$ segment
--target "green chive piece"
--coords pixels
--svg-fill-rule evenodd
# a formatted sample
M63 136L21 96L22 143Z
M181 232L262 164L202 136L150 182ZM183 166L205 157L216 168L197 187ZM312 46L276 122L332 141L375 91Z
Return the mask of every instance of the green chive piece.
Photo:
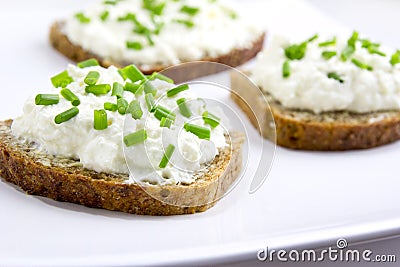
M149 78L150 81L153 81L157 79L160 80L173 84L174 84L174 81L170 78L160 73L156 72L154 72Z
M340 83L344 83L344 81L337 73L331 72L327 74L327 76L328 78L336 80L340 82Z
M154 94L149 93L145 95L145 100L147 107L148 111L152 113L153 112L154 112L156 107L155 102L153 95Z
M341 56L342 61L346 61L353 55L355 51L355 47L351 46L346 46L346 48L342 51Z
M157 93L157 89L150 83L152 82L150 82L146 80L146 81L142 86L144 87L144 91L146 94L149 93L153 94L154 97Z
M227 15L232 19L234 20L238 18L238 14L232 9L227 7L221 7L226 15Z
M372 54L376 54L383 57L386 57L386 54L385 53L380 51L376 49L368 49L369 53Z
M323 42L319 43L318 46L321 47L333 46L336 45L337 41L337 39L335 36L333 39Z
M109 102L105 102L104 105L104 109L110 111L114 112L118 110L118 108L117 104L116 104Z
M192 116L192 113L188 107L186 103L186 99L185 98L181 98L176 101L176 102L179 108L180 112L184 117L189 118Z
M286 60L283 65L282 70L282 74L284 78L288 78L289 77L291 73L290 62L289 60Z
M175 121L176 117L176 114L167 109L163 107L158 105L155 109L154 114L154 115L157 119L161 121L162 118L165 117L170 119L174 121Z
M186 27L190 28L194 27L194 22L193 22L189 20L180 19L176 19L172 21L174 22L185 25Z
M169 162L169 161L173 154L175 149L175 146L171 144L166 148L166 149L162 159L160 163L159 164L159 168L165 168Z
M77 62L77 66L80 68L84 68L94 66L99 66L99 63L96 59L92 58L78 63Z
M59 102L59 95L57 94L37 94L35 98L35 104L38 105L49 105L58 104Z
M391 57L391 58L390 62L392 66L394 66L400 63L400 50L397 50Z
M124 89L126 91L132 92L134 94L137 92L141 85L139 84L134 83L126 82Z
M202 117L204 122L209 125L214 129L215 128L220 124L220 118L214 115L207 111L205 111L204 113L203 111Z
M176 95L181 92L189 89L189 85L188 84L185 84L181 85L167 91L167 97L172 97Z
M79 20L79 22L83 24L87 24L90 23L91 19L83 14L81 11L80 13L76 13L75 16L75 18Z
M295 44L288 47L284 49L286 57L291 60L301 60L305 55L306 50L307 46L307 42L304 42L299 45Z
M143 0L143 8L144 8L151 12L152 14L160 16L160 14L161 16L166 5L166 3L164 2L157 4L157 1L151 0Z
M109 16L109 11L105 10L107 11L105 11L100 14L100 18L102 22L103 20L103 22L107 20Z
M73 106L77 106L80 105L80 100L71 90L67 88L63 88L60 92L61 95L67 100L71 102Z
M114 82L113 85L112 92L112 96L116 96L118 98L116 99L121 98L122 98L124 94L124 86L121 84L117 82Z
M138 100L132 100L128 107L126 111L127 114L131 114L133 119L137 120L142 118L143 112L141 108L140 103Z
M118 21L133 21L131 22L137 23L138 21L135 14L131 13L127 13L125 16L121 17L118 18Z
M128 104L127 100L123 99L124 98L121 98L117 99L117 104L118 112L122 115L126 114L127 109L129 104Z
M79 111L80 110L76 107L74 107L61 113L56 116L54 120L56 124L60 124L69 120L78 115Z
M193 133L195 135L200 139L203 139L210 140L211 134L211 130L208 128L196 125L195 124L185 123L184 125L184 129L189 132Z
M352 62L353 64L362 69L369 70L367 71L372 71L373 69L373 67L366 64L354 58L353 57Z
M85 78L84 81L87 85L95 85L100 77L100 73L96 71L90 71Z
M146 80L146 78L144 74L134 65L131 65L119 70L120 75L125 79L125 80L129 78L132 81L130 82L135 82L141 80Z
M143 48L142 44L139 42L131 41L127 41L126 43L126 47L129 49L138 50L142 50Z
M200 10L199 8L186 5L185 5L179 10L182 12L192 16L196 15Z
M355 47L355 45L357 41L359 38L359 33L356 31L355 30L352 34L352 35L348 41L348 45L351 46Z
M111 86L108 84L100 84L96 85L89 85L85 87L85 92L87 93L91 93L95 95L101 95L108 94L111 89Z
M142 129L142 130L137 131L128 135L124 136L123 140L124 140L125 145L128 147L138 144L143 143L147 138L147 134L146 130Z
M320 35L316 34L315 35L308 39L307 42L312 42L320 37L318 36Z
M325 60L328 60L337 55L337 52L335 51L323 51L321 55Z
M171 127L174 122L174 121L169 118L165 117L163 117L160 122L160 127L172 128Z
M362 41L361 39L362 47L367 49L370 54L375 54L379 55L383 57L386 57L386 54L380 51L379 50L380 44L378 43L374 43L367 39L363 39Z
M115 5L121 0L107 0L102 3L105 5Z
M74 81L72 77L70 77L67 71L68 70L66 70L62 72L52 77L51 76L51 81L54 87L57 88L61 87L64 88L68 85Z
M108 123L107 114L105 110L103 109L99 110L94 110L94 129L97 130L104 130L108 128Z

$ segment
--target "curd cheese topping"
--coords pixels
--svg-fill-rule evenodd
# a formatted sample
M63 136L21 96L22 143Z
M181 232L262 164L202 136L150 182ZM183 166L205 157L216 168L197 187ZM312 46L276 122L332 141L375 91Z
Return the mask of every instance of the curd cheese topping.
M191 173L201 169L203 165L213 160L220 150L227 146L224 130L218 120L219 114L212 115L214 119L209 121L211 114L205 105L187 85L177 87L164 76L156 74L149 78L140 73L131 72L136 68L129 66L121 70L114 67L103 68L95 64L82 64L78 67L70 64L66 71L52 78L54 87L28 99L23 109L23 114L12 123L12 134L28 142L34 142L48 154L79 160L85 168L100 172L129 174L129 168L134 169L134 174L143 174L143 176L133 178L159 184L193 183L195 179ZM127 182L133 182L132 176ZM124 157L124 149L128 157ZM145 79L140 80L135 75Z
M398 110L400 106L400 58L400 52L388 48L360 37L356 31L350 38L338 36L325 38L317 35L303 42L293 43L288 38L277 35L272 37L265 50L258 55L257 62L251 76L252 80L266 92L270 94L284 106L288 108L307 110L317 113L333 111L347 111L359 113L388 110Z
M231 8L232 3L214 0L114 0L101 2L88 9L70 16L67 20L63 29L66 35L71 42L96 55L113 62L122 63L134 63L144 69L156 65L168 66L188 61L199 60L206 57L215 57L226 54L236 48L250 48L253 42L262 35L263 29L257 24L243 18Z

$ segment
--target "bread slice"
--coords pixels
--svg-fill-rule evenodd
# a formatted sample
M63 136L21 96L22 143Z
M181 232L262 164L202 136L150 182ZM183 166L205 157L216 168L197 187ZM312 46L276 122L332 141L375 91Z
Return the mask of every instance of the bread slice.
M242 164L241 147L245 137L240 133L231 133L231 146L220 152L206 171L199 174L197 180L189 185L170 185L166 186L148 185L145 190L139 185L135 183L128 184L124 182L128 175L100 173L82 168L79 161L51 156L38 150L34 144L25 144L12 135L11 128L12 120L0 122L0 176L9 182L17 185L29 194L43 196L59 201L70 202L92 207L143 215L170 215L189 214L204 211L213 206L219 198L223 196L234 182L240 173ZM161 200L165 200L169 203L185 203L185 206L177 206L160 201ZM160 200L151 197L147 192L156 197Z
M137 65L144 74L151 74L154 72L159 72L171 66L167 66L159 65L148 68L142 67L134 62L111 62L85 50L78 45L73 44L63 32L63 25L66 23L62 22L55 22L51 27L49 37L51 45L58 51L73 61L78 62L92 58L96 58L102 66L107 67L111 65L119 67L123 67L127 65L133 64ZM263 46L265 34L262 34L257 40L253 42L252 46L249 48L234 49L227 54L216 57L206 57L200 60L205 61L221 63L233 67L235 67L243 64L256 56ZM175 82L180 82L215 73L221 71L216 64L215 69L211 68L208 68L202 72L191 69L190 71L185 71L185 79L181 78L180 71L176 73L168 73L168 76L175 80Z
M237 73L232 73L231 78L231 86L234 92L231 96L235 101L249 117L253 124L258 128L257 121L250 108L251 107L254 111L260 124L260 131L263 136L275 142L279 145L287 148L305 150L338 151L356 149L365 149L375 147L393 142L400 139L400 111L390 111L374 112L363 114L350 113L346 111L328 112L317 114L302 110L289 109L283 106L269 94L263 94L268 101L269 108L264 99L260 99L259 95L254 93L254 90L249 90L249 86L255 86L248 79ZM276 127L276 133L273 131Z

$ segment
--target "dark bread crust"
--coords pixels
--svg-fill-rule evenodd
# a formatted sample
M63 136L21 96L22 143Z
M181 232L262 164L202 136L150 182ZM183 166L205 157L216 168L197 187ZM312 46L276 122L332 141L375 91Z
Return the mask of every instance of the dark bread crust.
M255 127L259 129L264 137L271 139L279 145L287 148L303 150L337 151L372 148L393 142L400 139L400 111L390 111L374 112L363 114L357 114L344 111L336 112L327 112L320 114L315 114L311 112L285 108L270 95L264 94L272 111L270 112L263 99L259 99L259 95L253 95L251 90L247 90L249 85L249 81L232 72L231 81L232 89L248 103L260 119L260 130L256 119L246 103L236 95L232 93L232 97L248 116ZM276 128L276 135L272 133L274 124Z
M143 215L171 215L190 214L204 211L213 206L219 198L224 195L237 178L241 170L241 146L244 140L243 134L237 133L232 133L232 152L228 149L218 155L206 172L201 174L196 182L189 185L157 186L147 186L152 195L157 195L159 199L168 199L171 203L184 201L188 206L178 206L166 204L152 197L147 193L136 183L128 184L123 182L128 176L124 175L100 173L82 168L79 162L69 159L53 157L37 151L32 144L24 144L12 135L11 128L12 120L0 122L0 176L9 182L17 185L29 194L47 197L59 201L70 202L92 207Z
M51 27L49 37L51 45L62 54L74 61L77 62L92 58L96 58L102 66L107 67L111 65L119 67L123 67L130 64L135 64L135 62L111 62L85 50L78 45L73 44L63 32L62 29L64 22L55 22ZM216 57L206 57L200 60L205 61L221 63L233 67L235 67L243 64L256 56L263 46L265 35L264 33L255 41L250 48L233 49L230 53ZM204 73L191 70L189 72L189 78L188 76L188 72L184 72L185 80L189 80L198 77L203 76L221 71L216 67L215 71L209 69ZM137 65L140 70L145 74L151 74L154 72L159 72L171 66L165 66L161 65L153 66L150 68ZM168 73L169 76L176 81L183 81L183 77L179 77L182 75L172 73ZM177 77L174 75L180 75Z

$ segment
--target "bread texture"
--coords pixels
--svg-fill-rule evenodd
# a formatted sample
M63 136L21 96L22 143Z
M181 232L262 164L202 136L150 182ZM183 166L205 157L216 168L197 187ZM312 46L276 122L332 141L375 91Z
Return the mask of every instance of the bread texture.
M113 65L119 67L123 67L127 65L134 64L145 74L151 74L154 72L159 72L171 66L157 65L150 68L141 66L134 62L111 62L85 50L81 47L72 43L64 33L62 29L65 23L61 21L62 22L55 22L51 27L49 37L51 45L62 54L73 61L78 62L95 57L104 68ZM216 57L206 57L200 60L202 61L215 62L224 64L233 67L235 67L243 64L256 56L263 46L265 34L256 39L250 48L234 49L227 54ZM180 71L176 73L171 72L167 75L177 82L192 79L221 71L216 65L215 69L208 68L200 72L195 69L191 69L188 71L184 69L180 69ZM185 79L181 76L183 71Z
M236 73L232 73L231 78L231 86L233 90L232 97L235 101L248 116L253 124L261 133L264 137L269 139L284 147L301 150L337 151L372 148L393 142L400 139L400 111L389 111L373 112L362 114L353 113L345 111L331 112L326 112L319 114L315 114L311 112L302 110L290 109L283 106L275 99L270 95L265 93L263 98L253 90L249 90L249 86L254 86L246 77ZM268 105L264 99L267 99ZM276 127L276 134L274 131Z
M195 182L189 185L146 185L146 190L136 183L126 183L127 175L123 174L114 174L100 173L90 170L84 169L78 161L70 159L51 156L39 150L34 143L28 144L18 139L12 135L11 128L12 120L0 122L0 174L5 180L18 186L29 194L43 196L59 201L75 203L94 208L100 208L142 215L171 215L190 214L204 211L213 206L229 189L240 173L242 164L241 147L245 137L240 133L232 133L230 145L225 150L220 152L206 170L198 174ZM185 205L176 205L172 203L177 203ZM158 197L154 198L150 195Z

